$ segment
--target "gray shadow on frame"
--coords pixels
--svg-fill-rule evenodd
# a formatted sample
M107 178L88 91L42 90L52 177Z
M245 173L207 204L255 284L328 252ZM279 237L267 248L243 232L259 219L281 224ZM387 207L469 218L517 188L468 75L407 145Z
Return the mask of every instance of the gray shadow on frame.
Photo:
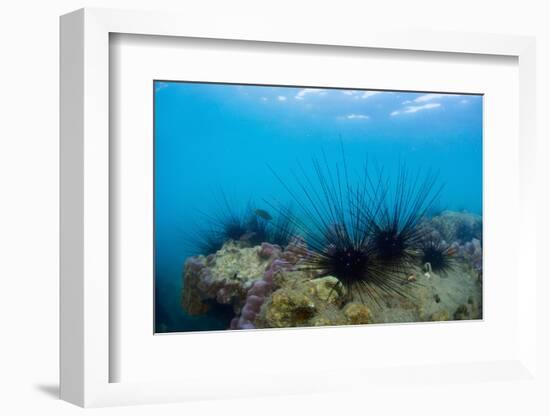
M59 399L59 385L57 384L37 384L39 385L35 385L35 389L40 392L49 397L55 399Z

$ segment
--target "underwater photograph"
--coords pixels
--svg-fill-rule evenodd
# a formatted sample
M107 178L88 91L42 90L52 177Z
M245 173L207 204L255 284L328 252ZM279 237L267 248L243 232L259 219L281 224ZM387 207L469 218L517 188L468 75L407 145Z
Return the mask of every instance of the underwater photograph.
M444 93L165 81L154 81L154 333L163 333L469 320L482 320L483 241L482 232L483 168L483 95Z

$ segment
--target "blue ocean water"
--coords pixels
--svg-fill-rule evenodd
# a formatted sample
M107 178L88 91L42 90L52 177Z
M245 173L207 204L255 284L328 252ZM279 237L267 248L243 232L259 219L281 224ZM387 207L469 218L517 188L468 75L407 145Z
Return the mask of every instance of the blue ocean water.
M482 213L482 96L472 95L417 93L193 83L156 81L155 86L155 306L156 333L226 328L228 322L212 317L189 317L180 306L183 267L186 257L193 254L193 240L205 227L209 215L214 215L224 194L231 204L242 209L252 200L256 206L269 209L268 200L289 201L289 193L276 177L281 178L290 189L296 189L295 176L312 170L312 159L326 158L326 163L331 166L342 162L343 154L350 173L360 171L366 160L391 176L403 162L411 172L437 171L440 182L445 186L435 208Z

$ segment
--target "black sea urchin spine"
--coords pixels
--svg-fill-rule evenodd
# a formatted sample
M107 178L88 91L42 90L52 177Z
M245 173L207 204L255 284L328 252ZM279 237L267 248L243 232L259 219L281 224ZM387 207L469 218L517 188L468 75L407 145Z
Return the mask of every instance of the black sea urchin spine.
M243 209L232 203L224 192L221 192L218 200L209 211L200 210L199 212L201 219L197 228L187 233L191 235L190 251L194 254L199 254L206 255L214 253L220 249L224 243L230 240L239 241L246 236L249 231L248 223L250 216L251 209L249 204Z
M403 278L381 263L376 254L376 250L369 233L370 225L364 221L366 215L372 215L377 210L372 201L381 200L375 197L379 190L370 180L366 167L353 184L350 179L344 153L342 148L342 164L336 164L331 170L324 152L322 160L312 159L314 175L309 176L301 165L298 173L292 174L298 189L294 190L280 176L273 172L288 192L297 206L302 219L293 219L293 225L306 241L310 254L304 258L300 266L300 270L312 272L315 277L334 276L347 290L348 296L357 297L364 302L364 296L377 302L383 294L396 295L404 295Z
M376 257L387 267L397 273L408 273L416 263L420 253L420 246L424 237L424 233L418 226L419 222L429 209L433 202L437 200L444 186L438 184L438 176L429 172L423 176L420 171L412 177L407 169L403 164L399 168L395 183L392 187L389 180L381 180L383 191L376 194L379 198L375 205L377 209L366 212L365 223L376 251Z
M297 231L295 225L295 218L293 210L290 206L284 206L278 210L276 217L271 225L269 233L269 238L268 242L278 245L281 247L286 247L297 234Z
M421 251L420 264L423 268L425 272L434 272L442 276L446 276L450 272L454 270L456 266L456 261L455 256L457 253L457 249L453 246L449 246L438 240L429 239L422 242L421 247Z

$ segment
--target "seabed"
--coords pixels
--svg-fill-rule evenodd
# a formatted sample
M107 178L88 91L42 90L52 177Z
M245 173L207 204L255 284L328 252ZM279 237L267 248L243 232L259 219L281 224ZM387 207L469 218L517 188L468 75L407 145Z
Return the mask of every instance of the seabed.
M227 315L227 308L233 311L234 316L227 329L278 328L459 320L482 319L481 217L472 214L447 211L440 215L423 221L420 226L429 227L431 238L437 238L447 245L455 247L455 254L452 268L440 273L434 271L427 265L413 266L403 274L402 285L404 296L399 296L394 293L383 293L376 297L362 296L360 292L349 294L334 276L317 277L310 271L299 268L300 261L307 255L307 245L298 238L283 248L267 243L249 247L243 242L228 241L214 254L187 258L183 278L182 307L187 314L197 316L209 314L214 316L220 309Z

